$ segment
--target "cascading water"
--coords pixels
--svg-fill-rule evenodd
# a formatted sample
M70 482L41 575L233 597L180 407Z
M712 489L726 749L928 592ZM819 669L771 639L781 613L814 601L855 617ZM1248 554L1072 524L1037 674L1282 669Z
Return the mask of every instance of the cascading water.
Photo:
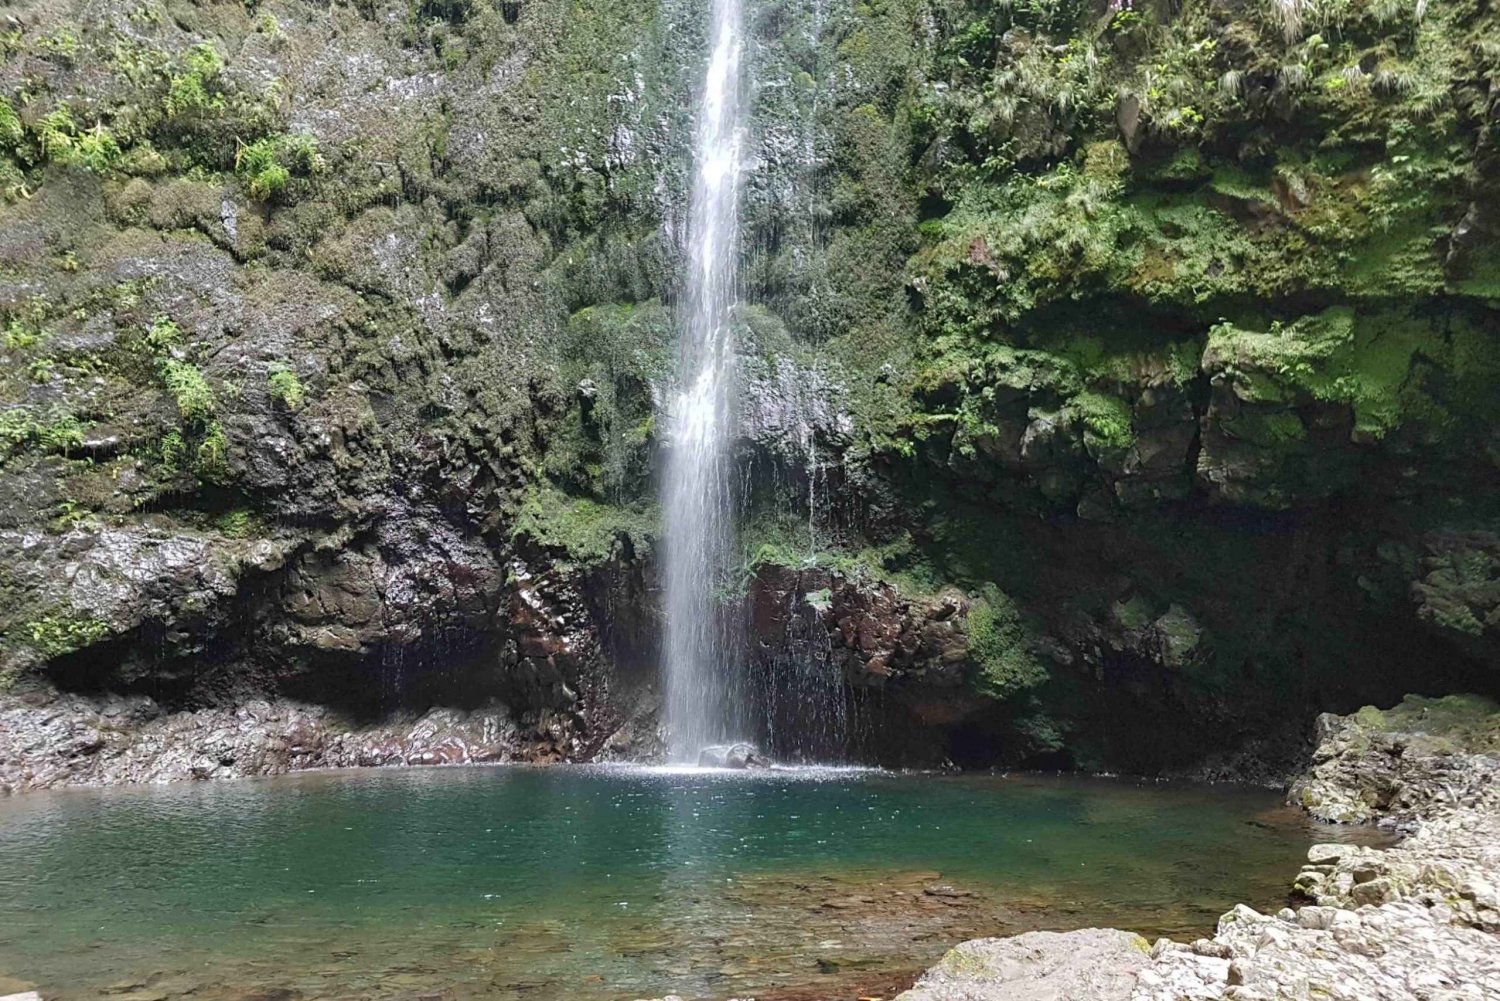
M731 543L732 525L727 443L730 432L733 364L731 324L736 295L742 130L740 86L741 44L741 0L712 0L711 52L698 114L685 298L686 308L680 337L679 386L670 411L670 447L664 481L665 631L666 716L669 754L673 761L694 761L700 748L733 736L738 724L732 693L737 652L728 641L715 594Z

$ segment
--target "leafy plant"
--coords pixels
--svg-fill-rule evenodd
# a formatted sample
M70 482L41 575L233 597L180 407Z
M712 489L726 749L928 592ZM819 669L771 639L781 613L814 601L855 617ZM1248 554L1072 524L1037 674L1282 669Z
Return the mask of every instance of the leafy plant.
M1122 401L1115 397L1087 391L1075 397L1069 402L1068 409L1083 423L1085 440L1093 449L1116 450L1130 448L1136 441L1131 411Z
M108 636L111 630L108 624L96 618L76 615L69 609L61 609L24 623L20 628L21 639L49 658L61 656L94 644Z
M177 324L166 315L159 315L153 321L145 336L145 343L154 354L165 354L181 345L181 331Z
M181 417L186 422L200 424L212 418L217 408L217 402L213 392L202 372L190 362L169 358L162 361L161 372L168 393L172 398Z
M50 453L67 454L83 445L86 426L78 417L66 411L54 410L42 416L27 407L13 407L0 412L0 446L12 451L27 448L36 448Z
M249 537L254 534L256 526L256 520L250 511L243 509L236 509L224 513L215 519L214 526L222 534L231 538L241 539Z
M186 117L224 110L226 101L217 83L224 66L223 59L211 44L201 43L188 52L182 71L171 76L164 106L168 116L173 118Z
M34 346L47 337L47 331L34 321L29 322L24 318L13 317L6 324L3 335L5 347L13 351L25 350Z
M286 363L276 363L271 366L268 376L268 391L272 400L283 405L289 410L298 410L305 398L305 389L295 372Z
M12 105L6 100L0 97L0 146L13 151L25 139L25 131L22 121Z
M201 469L212 477L216 477L223 472L227 453L227 438L221 424L217 421L213 421L209 425L197 449L197 459Z
M183 462L187 453L187 444L180 430L173 429L164 435L158 447L158 454L162 471L169 477L177 475L182 469Z
M305 135L282 135L266 137L249 144L241 144L236 152L235 172L246 181L251 197L261 201L269 201L280 195L294 176L308 176L321 170L324 163L313 138Z
M70 157L73 151L77 128L69 108L65 104L44 115L36 126L36 138L43 160L64 161Z
M36 43L37 49L45 56L55 57L66 63L72 63L80 50L80 41L70 28L63 26L49 35L39 38Z

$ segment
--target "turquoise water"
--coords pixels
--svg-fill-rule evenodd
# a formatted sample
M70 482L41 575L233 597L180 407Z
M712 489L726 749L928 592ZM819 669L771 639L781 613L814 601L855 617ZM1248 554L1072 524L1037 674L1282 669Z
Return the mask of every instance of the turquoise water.
M166 998L634 998L660 995L850 997L898 971L919 969L965 936L1114 924L1154 934L1199 935L1236 901L1279 906L1308 844L1340 835L1279 809L1274 793L1219 787L1184 787L1095 780L852 773L679 773L631 769L505 767L306 775L265 781L39 794L0 800L0 988L10 976L65 997Z

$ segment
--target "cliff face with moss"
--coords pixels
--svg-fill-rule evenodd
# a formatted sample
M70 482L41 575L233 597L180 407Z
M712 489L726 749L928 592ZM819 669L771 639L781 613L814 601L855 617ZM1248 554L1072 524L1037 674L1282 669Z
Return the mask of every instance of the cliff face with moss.
M1256 774L1282 767L1314 712L1459 689L1500 690L1500 394L1500 161L1495 157L1500 24L1488 4L1286 1L1150 3L768 0L751 4L754 156L746 186L741 378L742 557L721 592L743 615L766 713L874 757ZM658 409L671 370L693 88L706 18L698 0L636 5L579 0L312 3L47 2L12 9L0 42L0 303L5 321L0 390L0 675L13 697L43 701L51 690L140 693L169 708L221 707L269 693L363 716L499 699L590 757L653 695ZM803 719L784 696L788 671L832 694L838 723Z

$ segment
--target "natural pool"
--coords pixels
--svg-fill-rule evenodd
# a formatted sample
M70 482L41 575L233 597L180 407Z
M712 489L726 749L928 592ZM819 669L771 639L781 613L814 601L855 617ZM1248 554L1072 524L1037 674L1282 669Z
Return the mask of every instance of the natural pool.
M964 937L1112 924L1154 934L1198 935L1236 901L1276 907L1309 844L1360 832L1312 825L1267 791L1070 778L910 775L841 771L717 773L586 767L499 767L305 775L265 781L27 795L0 801L0 975L37 983L51 996L124 999L497 998L776 997L848 997L884 991Z

